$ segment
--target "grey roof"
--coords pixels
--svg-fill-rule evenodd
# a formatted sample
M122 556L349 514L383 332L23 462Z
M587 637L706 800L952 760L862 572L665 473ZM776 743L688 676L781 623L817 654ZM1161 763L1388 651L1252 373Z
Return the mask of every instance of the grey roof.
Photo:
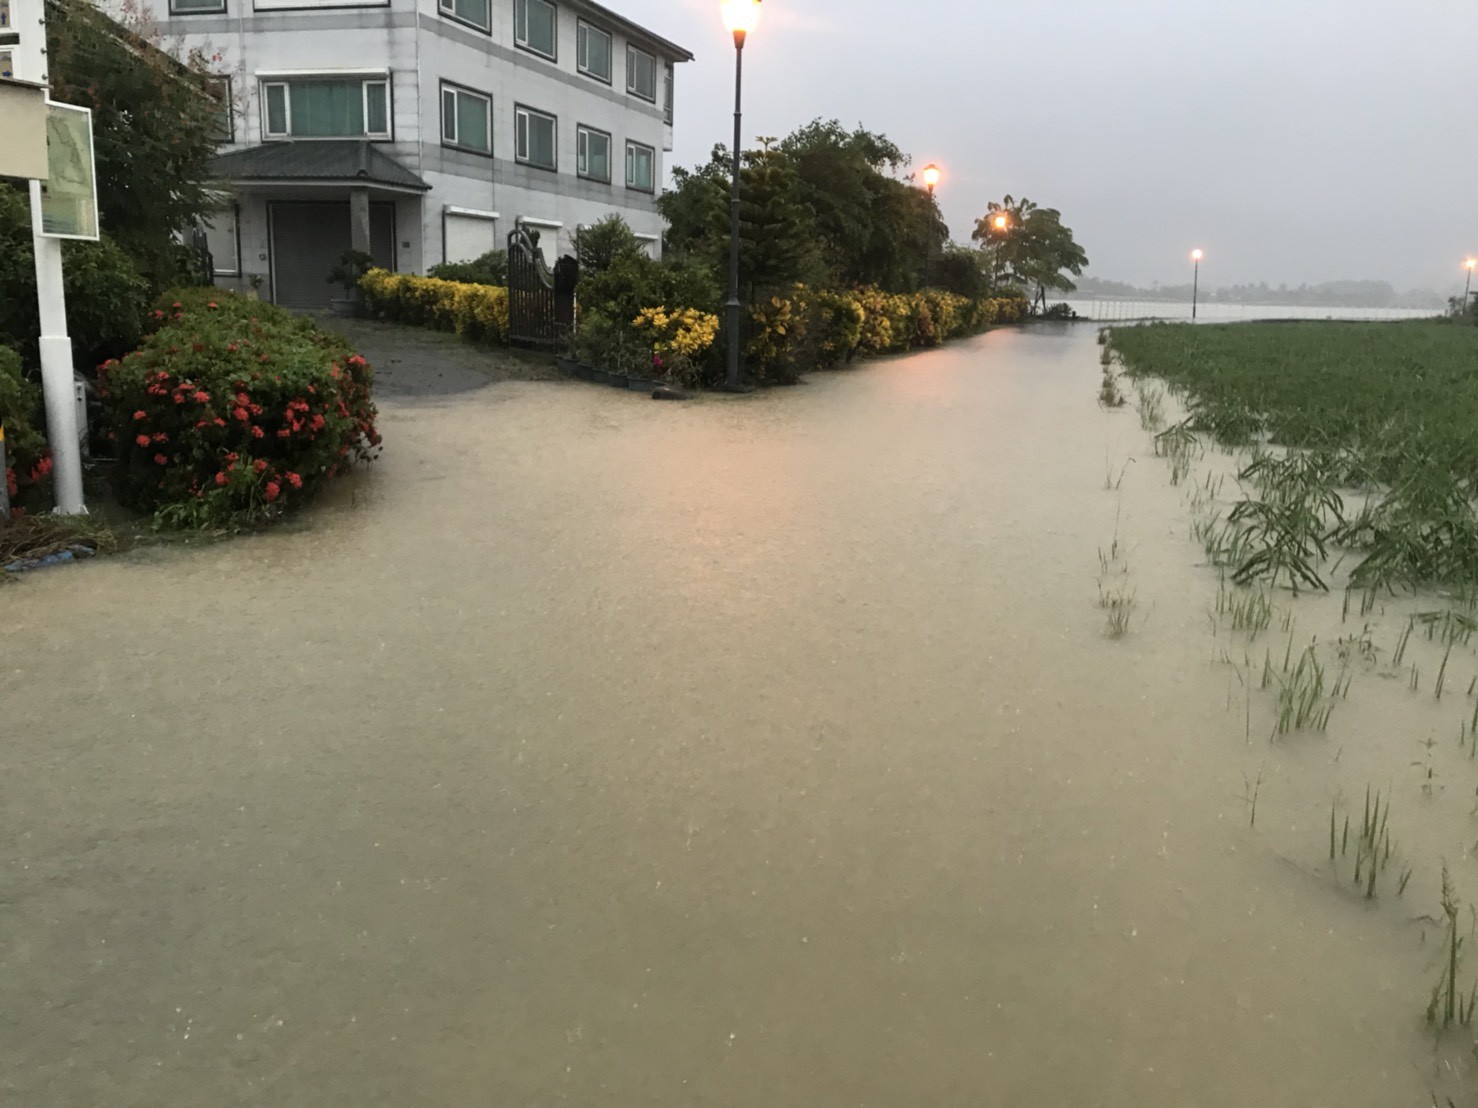
M694 61L694 55L686 49L660 36L594 0L580 0L580 5L602 19L616 25L625 33L645 40L654 46L671 61Z
M267 143L219 155L211 162L211 171L216 178L232 181L337 181L375 184L425 191L432 187L370 142L363 140L295 140Z

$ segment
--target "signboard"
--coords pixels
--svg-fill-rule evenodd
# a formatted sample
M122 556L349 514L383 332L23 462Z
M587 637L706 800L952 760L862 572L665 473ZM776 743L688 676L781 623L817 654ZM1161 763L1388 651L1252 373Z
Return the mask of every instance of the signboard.
M42 86L0 79L0 176L24 179L45 179L49 172L46 132L47 105L46 90Z
M49 168L49 177L41 186L41 234L46 237L97 240L98 236L95 167L92 136L92 117L89 109L48 101L46 130Z

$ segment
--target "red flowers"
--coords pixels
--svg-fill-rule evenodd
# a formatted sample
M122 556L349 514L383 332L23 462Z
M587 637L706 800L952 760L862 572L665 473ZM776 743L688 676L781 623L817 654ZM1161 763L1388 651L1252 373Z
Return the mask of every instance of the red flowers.
M141 447L148 447L151 442L150 436L146 434L139 434L135 440L136 444Z
M194 392L193 397L196 403L204 404L209 402L211 396L206 392L202 390Z
M208 309L216 310L219 306L217 302L212 301L207 304Z
M254 438L260 439L265 437L265 433L261 427L253 425L251 428L251 433Z
M137 410L134 414L134 420L139 421L145 420L147 417L147 412L143 410Z
M162 466L168 464L168 458L163 454L161 453L154 456L154 460L157 464Z
M228 477L226 473L222 471L218 471L215 476L215 483L219 486L225 486L228 482Z
M298 489L302 488L302 478L297 472L287 472L286 477L293 488Z
M246 408L238 406L234 409L232 414L235 419L244 422L248 420L249 414Z
M265 460L258 458L253 463L253 468L255 472L260 473L265 471L267 467L267 464Z
M266 501L271 502L276 500L280 494L280 487L278 483L270 481L265 485L265 497Z

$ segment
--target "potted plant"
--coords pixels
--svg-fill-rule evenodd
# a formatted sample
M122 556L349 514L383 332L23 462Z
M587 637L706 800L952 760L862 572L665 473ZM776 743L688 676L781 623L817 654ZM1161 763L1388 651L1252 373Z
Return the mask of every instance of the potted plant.
M370 269L374 267L374 260L371 255L363 251L352 249L343 253L327 277L328 283L337 284L344 290L344 297L331 299L331 308L335 315L345 317L356 315L360 306L359 279Z

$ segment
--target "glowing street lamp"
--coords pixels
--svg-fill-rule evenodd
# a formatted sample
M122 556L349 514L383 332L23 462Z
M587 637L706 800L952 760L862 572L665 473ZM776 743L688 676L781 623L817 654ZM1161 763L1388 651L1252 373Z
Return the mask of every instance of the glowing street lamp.
M1190 256L1193 262L1193 288L1192 321L1196 320L1197 312L1199 263L1203 256L1203 251L1198 248L1192 251Z
M925 185L931 197L933 196L936 187L940 179L941 173L938 166L932 163L923 168L922 174Z
M1469 301L1468 299L1473 271L1478 265L1478 259L1470 257L1465 260L1464 265L1466 270L1465 285L1465 290L1463 304L1463 312L1466 313Z
M1004 214L997 214L993 220L993 224L996 231L1003 232L1009 227L1009 218Z
M728 338L726 386L731 390L740 389L739 344L740 301L739 296L740 211L742 72L742 54L748 35L758 25L761 0L722 0L721 13L724 26L732 35L736 53L734 136L732 155L729 285L726 315Z

